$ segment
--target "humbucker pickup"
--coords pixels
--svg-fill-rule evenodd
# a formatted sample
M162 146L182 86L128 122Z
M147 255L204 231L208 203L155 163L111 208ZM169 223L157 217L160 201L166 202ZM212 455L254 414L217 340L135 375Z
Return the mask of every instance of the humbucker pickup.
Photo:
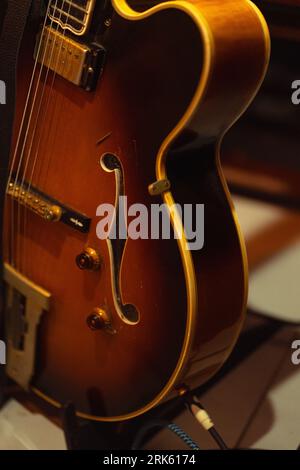
M85 44L75 41L66 35L47 26L42 31L38 37L34 55L38 62L45 66L72 83L83 88L89 92L95 89L99 76L104 66L106 53L104 48L98 45L89 46Z
M90 218L62 204L58 201L46 195L37 189L29 185L25 182L21 184L10 179L7 189L7 194L20 204L44 219L51 222L61 222L80 232L85 233L89 232L91 220Z

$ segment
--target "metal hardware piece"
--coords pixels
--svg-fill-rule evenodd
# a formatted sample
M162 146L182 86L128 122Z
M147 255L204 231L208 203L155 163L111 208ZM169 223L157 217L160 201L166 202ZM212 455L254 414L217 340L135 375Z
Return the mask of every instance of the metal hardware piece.
M76 263L79 269L83 270L96 271L100 269L101 260L100 256L96 250L88 246L85 250L76 257Z
M49 210L46 211L46 220L50 221L55 222L60 220L62 215L62 210L59 206L55 205L52 205Z
M169 180L167 179L162 179L164 180L159 180L150 185L149 185L148 189L151 196L155 196L163 194L165 192L169 191L171 187L171 184Z
M7 356L6 372L8 376L14 380L25 389L29 388L31 380L35 370L35 356L37 328L43 312L49 311L51 295L48 291L38 286L17 271L10 264L4 263L4 280L6 284L6 316Z
M105 25L108 29L112 24L112 20L111 18L107 18L104 22Z
M176 389L177 392L180 397L182 397L188 394L190 390L189 389L186 385L182 384L181 386Z
M34 56L42 64L72 83L83 88L88 91L93 90L96 86L99 75L103 69L105 58L105 49L100 46L95 46L91 47L75 41L64 34L47 26L41 33L42 36L39 35L36 46Z
M108 313L107 309L97 307L93 311L87 318L87 324L89 328L93 331L105 330L109 333L111 334L115 334L116 332L112 326L110 315Z
M61 222L80 232L85 233L89 232L91 219L84 215L62 204L58 201L46 195L26 182L22 182L22 186L19 182L15 182L12 178L7 187L7 194L14 200L44 219L51 222Z
M29 209L41 217L49 221L55 222L60 220L62 215L62 208L55 204L53 204L34 192L32 189L27 190L26 188L21 187L17 184L10 182L7 190L7 194L12 197L16 200L22 205Z

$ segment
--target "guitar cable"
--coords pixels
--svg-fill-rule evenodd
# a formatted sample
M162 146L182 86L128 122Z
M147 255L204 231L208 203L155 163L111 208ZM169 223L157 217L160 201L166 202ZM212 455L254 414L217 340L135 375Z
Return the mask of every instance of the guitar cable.
M211 418L205 409L198 400L196 396L190 396L186 402L186 405L191 413L194 417L200 424L204 430L208 432L221 450L229 450L229 449L225 442L219 433L216 429L214 424Z
M199 446L193 440L190 436L177 425L163 420L152 420L147 423L141 428L136 436L132 446L131 450L140 450L149 432L156 428L164 429L164 428L168 429L174 433L178 437L193 451L200 450Z
M165 428L170 430L178 437L192 450L200 450L199 446L192 439L181 427L173 423L170 423L165 420L151 420L143 426L139 431L136 436L132 446L132 450L136 450L140 449L147 436L147 434L156 428L164 429ZM227 445L217 430L211 418L205 409L196 397L191 395L186 398L185 404L193 416L206 432L207 431L218 446L220 450L229 450Z

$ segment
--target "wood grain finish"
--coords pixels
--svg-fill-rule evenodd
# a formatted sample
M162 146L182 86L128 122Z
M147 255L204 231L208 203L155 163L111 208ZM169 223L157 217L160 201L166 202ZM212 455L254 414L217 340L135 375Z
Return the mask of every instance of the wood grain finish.
M114 2L118 12L114 14L110 32L104 40L109 54L104 73L95 92L89 94L56 76L52 87L52 75L39 87L39 94L46 85L40 116L35 109L33 120L38 122L35 135L30 127L29 136L34 136L32 148L27 142L26 152L39 155L35 165L33 157L22 168L28 180L34 167L33 184L44 192L92 218L92 226L88 235L78 233L62 224L49 224L31 213L20 210L20 223L10 235L8 218L5 231L7 249L11 236L16 266L21 272L53 294L50 313L45 314L39 331L38 362L33 386L58 404L72 400L80 413L102 420L117 420L135 416L157 404L168 396L182 383L204 383L223 363L233 346L242 325L247 291L247 279L245 253L226 185L220 170L218 151L222 135L252 99L264 74L268 56L268 40L262 19L249 1L204 1L198 2L174 2L155 7L158 11L132 19L122 2ZM107 243L96 238L96 207L103 202L115 204L115 181L113 173L104 172L98 162L105 152L116 153L122 164L128 203L162 203L162 197L151 198L147 186L165 174L171 179L172 189L164 198L165 202L202 203L206 204L205 247L201 252L188 253L174 240L128 240L122 261L121 284L124 301L135 305L141 313L141 321L135 326L125 324L116 313L111 289L111 269ZM32 25L24 41L20 60L17 115L15 129L17 135L33 63L34 29ZM117 333L93 332L86 325L86 318L96 306L109 309ZM87 245L99 250L103 261L100 272L82 272L75 266L75 258ZM107 134L107 139L98 146L99 140Z

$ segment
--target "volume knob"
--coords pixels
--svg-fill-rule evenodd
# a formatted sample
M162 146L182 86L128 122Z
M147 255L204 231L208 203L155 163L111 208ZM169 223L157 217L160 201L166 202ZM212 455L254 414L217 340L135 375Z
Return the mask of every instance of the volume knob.
M105 310L101 308L95 308L92 313L92 314L88 316L87 320L87 324L89 328L93 331L101 330L103 329L110 328L111 324L109 316L106 310Z
M76 257L76 263L79 269L84 270L96 271L100 269L101 259L97 251L92 248L88 247L81 253Z

